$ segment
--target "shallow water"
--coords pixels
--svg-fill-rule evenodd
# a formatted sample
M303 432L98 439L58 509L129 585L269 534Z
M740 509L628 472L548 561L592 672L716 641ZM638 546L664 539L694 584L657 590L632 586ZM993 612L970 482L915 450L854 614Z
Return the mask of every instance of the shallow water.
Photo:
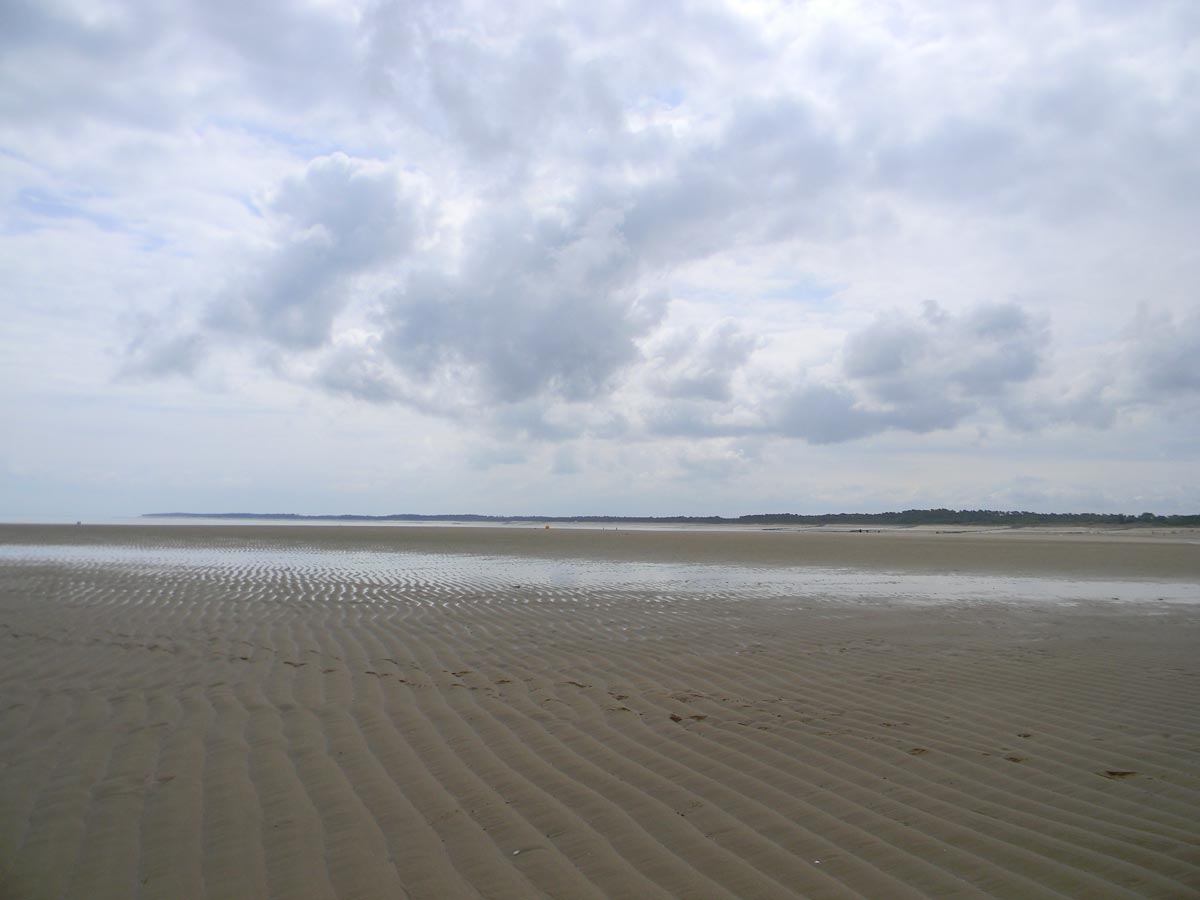
M918 574L829 567L754 567L719 564L628 562L365 550L265 547L250 545L180 547L121 545L0 545L0 563L45 563L120 569L147 573L210 572L225 580L258 581L292 575L318 583L368 582L377 585L426 586L436 592L455 591L539 594L548 590L565 600L593 591L638 592L663 601L699 594L725 596L732 600L882 602L914 604L1115 602L1145 604L1200 604L1200 585L1174 581L1071 579L973 574Z

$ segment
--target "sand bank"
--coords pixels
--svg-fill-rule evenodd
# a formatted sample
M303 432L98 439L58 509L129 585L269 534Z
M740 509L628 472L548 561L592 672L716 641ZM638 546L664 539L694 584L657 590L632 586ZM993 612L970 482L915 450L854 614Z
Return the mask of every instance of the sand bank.
M962 572L1159 580L1189 592L1200 580L1199 547L1186 536L1110 540L1102 536L633 532L520 529L132 526L107 528L0 527L0 545L44 549L0 562L0 896L105 898L270 897L1185 897L1200 891L1200 694L1200 607L1183 604L1000 602L969 595L928 606L835 600L677 578L656 585L594 575L644 562L749 567L856 567L907 575ZM592 561L572 578L515 581L503 558ZM103 548L141 547L145 556L107 555Z

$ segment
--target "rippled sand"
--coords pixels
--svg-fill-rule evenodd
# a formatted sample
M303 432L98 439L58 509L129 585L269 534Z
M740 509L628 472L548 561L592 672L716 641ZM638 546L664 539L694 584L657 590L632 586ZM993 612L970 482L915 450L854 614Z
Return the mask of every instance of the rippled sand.
M527 529L162 527L0 527L0 897L159 898L478 897L1186 897L1200 892L1200 640L1200 547L1187 536L1121 540L1090 536L610 532Z

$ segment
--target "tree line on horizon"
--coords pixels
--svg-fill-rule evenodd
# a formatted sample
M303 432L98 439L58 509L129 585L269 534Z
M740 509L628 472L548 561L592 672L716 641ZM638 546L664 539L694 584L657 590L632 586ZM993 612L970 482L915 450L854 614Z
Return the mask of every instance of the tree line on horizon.
M811 515L790 513L749 514L737 517L708 516L505 516L475 514L397 514L376 516L347 514L337 515L308 515L292 513L149 513L149 517L339 521L445 521L579 523L805 525L886 525L897 526L942 525L1013 527L1034 526L1121 526L1200 527L1200 515L1162 515L1146 512L1137 515L1098 513L1041 513L1028 511L960 510L938 508L872 513L836 513Z

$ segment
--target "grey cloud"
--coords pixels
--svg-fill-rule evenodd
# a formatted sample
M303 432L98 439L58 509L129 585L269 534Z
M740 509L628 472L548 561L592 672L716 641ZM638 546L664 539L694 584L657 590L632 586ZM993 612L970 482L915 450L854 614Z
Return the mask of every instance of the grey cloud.
M1007 205L1013 202L1011 191L1023 182L1024 168L1031 164L1021 133L1006 125L998 125L986 121L951 118L936 124L933 129L911 142L886 147L880 155L880 179L886 186L933 195L958 205L997 204Z
M633 192L627 199L626 229L630 242L661 264L698 258L750 241L773 241L825 233L844 227L846 213L840 190L853 162L835 137L824 128L805 104L792 97L781 97L740 108L715 140L694 143L682 148L674 167Z
M568 476L577 474L583 471L583 467L580 462L577 450L569 445L564 445L555 450L550 469L550 474L561 476Z
M351 85L345 75L354 71L353 18L318 4L243 3L232 0L167 4L114 2L101 9L86 4L32 3L19 0L4 3L0 21L0 43L7 46L0 58L0 110L10 116L55 123L73 134L92 123L161 131L179 127L183 121L203 122L217 110L226 121L250 114L257 120L293 118L348 92Z
M1016 304L983 304L956 316L929 302L919 317L893 312L846 338L843 362L845 374L875 400L891 406L897 424L920 428L943 427L963 417L983 398L1000 396L1012 385L1028 380L1036 373L1049 338L1043 325Z
M256 86L256 95L271 104L283 104L289 112L300 112L353 87L352 72L356 69L355 48L356 16L334 5L310 4L297 5L283 0L256 0L250 4L241 0L207 0L186 4L186 30L193 41L199 34L208 38L208 54L213 63L241 81ZM213 78L214 86L225 80Z
M529 162L511 158L516 154L534 158L557 157L556 162L569 167L584 157L592 170L615 150L619 157L638 145L626 129L628 111L653 98L675 98L709 89L717 74L732 61L762 60L766 47L760 34L741 17L716 4L664 2L649 6L633 3L559 7L515 4L468 7L461 3L389 2L372 3L363 17L359 38L366 49L364 78L405 119L448 140L445 149L487 163Z
M604 141L622 126L622 107L609 85L620 76L602 60L582 61L567 42L567 35L578 31L577 22L546 9L531 17L516 11L497 15L501 22L489 21L495 10L464 11L454 4L378 3L364 17L361 37L367 48L363 76L373 91L387 102L391 113L418 133L436 140L440 152L465 157L479 178L525 181L527 167L538 159L560 155L560 164L592 141ZM512 29L514 40L496 40L493 29Z
M874 182L879 189L949 206L967 214L991 217L1034 217L1058 224L1100 216L1161 214L1172 208L1193 220L1200 191L1200 164L1191 148L1200 137L1200 110L1187 79L1165 79L1156 67L1128 64L1120 50L1131 52L1132 46L1110 44L1113 33L1101 28L1081 30L1078 40L1048 45L1027 61L1014 65L1001 82L975 84L969 107L953 91L928 103L923 122L896 121L884 130L878 127L908 110L901 104L891 111L878 110L874 129L863 129L863 143L875 160ZM1135 46L1140 36L1130 31L1128 44Z
M1036 373L1047 338L1045 327L1022 308L1012 303L979 305L962 316L957 326L951 325L953 340L966 342L971 351L968 358L957 360L951 377L973 395L989 395L999 393L1008 384L1027 380Z
M546 141L566 121L585 120L597 125L607 120L611 128L619 122L616 105L606 101L602 80L588 77L586 68L573 69L569 48L557 36L536 33L523 39L509 55L500 57L475 45L435 43L430 47L436 51L430 59L431 100L444 117L452 138L479 158L486 158L508 153Z
M122 379L159 378L175 375L189 376L195 374L210 349L208 340L202 335L195 333L165 333L157 324L143 323L141 329L125 349L125 360L118 374Z
M642 418L643 427L649 435L667 437L712 438L757 434L765 430L758 409L745 409L741 417L731 420L724 409L715 409L710 402L683 398L678 398L654 404L644 411Z
M1075 362L1076 370L1066 373L1061 382L1045 389L1036 397L1003 404L1006 420L1013 426L1026 430L1064 424L1103 429L1114 427L1122 416L1140 410L1174 407L1192 416L1200 400L1200 314L1193 312L1179 316L1143 304L1114 344L1086 355Z
M361 266L387 255L404 251L415 235L417 225L413 197L406 196L396 170L390 167L336 153L311 161L302 176L285 179L270 201L270 211L287 220L292 232L307 233L318 230L330 240L336 260L342 265Z
M789 390L776 400L768 427L777 434L800 438L814 444L838 443L858 439L883 430L887 427L886 417L861 407L852 393L844 387L833 385L808 384Z
M340 347L327 354L318 367L312 378L312 383L319 388L332 393L345 395L371 403L382 404L413 400L406 397L401 386L397 384L388 368L378 357L377 351L370 347Z
M402 258L409 251L421 231L421 199L405 189L398 173L391 167L336 154L312 161L302 176L286 178L267 206L275 231L275 245L260 255L251 256L244 269L207 311L206 321L212 329L239 335L252 335L286 347L305 349L327 343L334 318L350 297L348 280L381 263Z
M734 320L726 320L702 332L692 328L669 337L647 361L652 370L651 382L658 393L672 398L726 402L732 399L732 377L739 368L744 365L760 342L756 336L745 333Z
M1024 431L1067 424L1099 429L1114 427L1125 414L1172 406L1190 416L1200 400L1200 313L1178 315L1143 304L1117 341L1081 356L1052 384L1047 384L1034 396L1014 396L1000 399L999 406L1007 423Z
M523 465L530 462L531 456L527 449L512 444L496 442L490 442L486 444L476 444L468 448L466 455L467 461L472 468L481 471L486 471L503 466Z
M714 447L693 447L685 449L675 455L674 462L677 469L676 477L686 480L700 479L710 484L717 484L726 481L747 470L752 461L739 447L718 445Z
M488 423L495 431L518 439L553 442L560 442L575 436L575 430L551 419L551 409L544 403L533 400L503 405L493 410L488 418Z
M890 430L924 433L956 426L977 413L988 411L1006 418L1025 408L1010 397L1013 389L1037 374L1047 341L1045 327L1016 304L984 304L955 315L930 302L919 315L894 312L847 336L840 375L822 380L809 377L771 384L761 393L748 417L731 417L726 409L717 413L696 403L676 403L651 415L650 426L656 433L710 437L760 434L799 438L814 444L829 444L857 440Z
M596 397L620 369L638 358L636 340L658 324L664 312L665 296L639 285L637 260L622 237L619 214L605 211L570 226L521 214L495 212L475 222L465 238L465 257L457 269L423 268L415 270L405 286L387 300L383 318L383 347L393 363L411 377L427 381L445 374L463 374L481 397L512 403L543 393L577 401Z
M1144 402L1156 402L1189 396L1200 392L1200 313L1194 312L1177 319L1170 314L1142 308L1128 332L1131 339L1129 360L1137 397Z
M154 64L169 19L150 7L135 15L129 10L112 10L110 15L84 16L55 4L22 2L4 3L0 26L0 109L8 119L51 120L74 131L80 123L97 120L148 127L161 127L177 121L180 111L171 104L172 82L146 81L136 77Z
M78 52L107 56L124 49L132 49L130 38L135 29L131 26L130 17L120 16L74 16L59 4L26 0L8 0L0 10L0 44L12 49L37 48L44 50L47 45L58 44Z
M925 351L926 337L918 323L905 317L883 322L878 321L851 335L845 342L843 366L848 377L863 379L888 379L904 372L913 362L921 357Z
M1066 425L1075 425L1088 428L1105 429L1114 425L1121 410L1128 404L1121 399L1119 389L1114 385L1114 371L1105 370L1105 360L1093 360L1094 370L1065 377L1061 383L1046 386L1034 396L1003 400L998 404L1005 422L1019 431L1030 432L1044 428Z

